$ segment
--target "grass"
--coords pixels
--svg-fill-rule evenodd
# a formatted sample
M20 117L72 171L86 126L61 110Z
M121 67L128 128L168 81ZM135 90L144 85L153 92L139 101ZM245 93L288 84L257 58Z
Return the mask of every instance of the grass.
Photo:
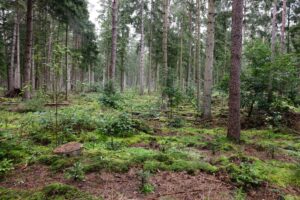
M168 126L168 120L165 114L157 111L159 98L147 95L142 98L134 93L128 93L124 95L123 111L102 108L98 101L99 94L78 95L71 97L72 104L68 107L59 108L60 134L64 135L61 142L76 141L83 143L84 149L82 156L67 158L53 155L52 151L56 146L56 134L53 128L54 113L51 108L46 108L39 112L31 112L19 113L0 110L0 149L0 159L6 158L11 160L15 168L20 165L37 163L49 166L53 173L62 172L71 167L77 162L82 163L84 173L97 172L102 170L114 172L125 172L134 166L154 173L161 170L178 172L183 171L193 174L199 171L212 174L224 171L230 176L233 182L239 182L241 187L248 187L248 183L255 182L258 177L261 181L265 181L279 188L300 187L300 178L299 165L288 162L284 163L274 159L264 160L244 154L243 149L244 145L250 145L266 153L269 146L275 146L278 154L284 154L295 160L300 159L300 146L299 137L286 133L278 133L271 130L247 130L242 132L242 144L234 143L226 139L226 131L225 127L200 128L189 121L180 128L172 128ZM111 148L111 137L102 133L98 127L104 116L116 116L123 112L135 112L141 114L136 117L130 117L141 120L147 124L148 120L159 117L157 124L161 127L162 134L141 131L128 137L114 137L115 148ZM47 189L35 191L32 195L24 191L16 192L3 188L0 191L0 199L30 199L28 196L47 197ZM179 109L177 114L194 113L192 106L184 105ZM236 199L244 199L244 194L242 189L235 192ZM153 188L146 186L145 191L153 191ZM207 152L211 152L214 156L210 158ZM291 195L287 198L293 199L298 198ZM141 148L136 144L145 144ZM64 193L61 198L67 199ZM251 166L251 172L246 168ZM69 188L73 193L77 192ZM150 145L154 143L155 147ZM245 165L244 169L241 165Z

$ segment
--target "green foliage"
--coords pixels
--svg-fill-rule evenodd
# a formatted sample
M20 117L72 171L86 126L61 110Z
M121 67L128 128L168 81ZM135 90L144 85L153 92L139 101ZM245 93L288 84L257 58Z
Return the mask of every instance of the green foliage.
M75 181L80 181L84 180L84 173L83 169L84 169L81 163L80 162L76 162L72 167L67 170L65 174L66 178L71 179Z
M232 181L236 183L238 185L242 187L247 188L253 186L259 186L262 182L262 180L260 176L259 177L259 172L256 170L255 169L252 164L244 162L243 162L238 166L234 164L227 166L227 170L229 173Z
M243 192L243 188L238 188L240 189L235 190L234 195L234 200L246 200L246 195L244 191Z
M154 187L153 185L149 183L149 178L151 175L152 174L148 171L142 171L144 170L140 171L139 171L138 175L140 182L140 191L145 194L148 194L153 192L154 191Z
M12 160L4 159L0 161L0 178L2 177L8 172L14 169L13 165Z
M176 128L180 128L184 127L185 123L185 122L182 118L178 117L176 117L170 121L168 125L170 127Z
M120 104L121 98L120 94L118 94L112 82L108 82L105 86L103 92L103 93L99 100L102 105L106 107L116 109L120 108Z
M78 190L77 188L67 185L59 183L53 183L51 184L46 186L40 190L36 191L31 191L13 190L4 188L0 188L0 199L5 200L59 200L75 200L73 199L80 200L99 200L102 198L96 198L89 195L83 192Z
M46 99L41 97L36 97L38 98L34 98L26 101L23 106L23 109L19 110L21 113L21 111L24 112L33 112L42 111L44 110L45 102L46 104Z
M131 117L127 114L125 113L123 113L117 116L108 116L103 122L103 124L100 130L107 135L111 136L120 137L125 137L133 135L136 132L134 128L134 122Z

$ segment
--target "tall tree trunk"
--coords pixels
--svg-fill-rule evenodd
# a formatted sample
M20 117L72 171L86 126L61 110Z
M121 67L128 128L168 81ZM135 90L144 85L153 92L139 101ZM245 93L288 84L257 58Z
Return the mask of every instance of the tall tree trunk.
M33 95L36 88L36 81L35 83L36 75L36 69L34 57L34 46L31 51L31 55L32 53L31 58L32 58L31 61L31 92Z
M271 59L273 63L274 61L276 52L276 29L277 29L276 25L277 15L277 0L274 0L273 2L272 19L272 29L271 46L271 52L272 50ZM269 79L268 90L268 102L270 103L272 99L272 94L273 82L273 78L272 71L270 71Z
M16 40L16 64L14 74L14 88L19 89L21 88L21 78L20 61L20 22L19 9L17 9L17 23Z
M281 53L284 53L286 48L285 47L285 34L286 18L286 0L283 0L282 20L281 35Z
M30 80L31 62L32 57L31 51L32 47L33 29L33 0L27 0L27 8L26 27L26 41L25 46L26 44L25 55L24 74L24 97L23 95L24 100L27 100L31 98L30 90L31 84Z
M167 87L168 77L168 35L169 17L169 0L163 0L163 8L164 12L163 21L163 39L162 43L163 57L163 88Z
M121 93L123 93L125 88L124 85L125 77L125 73L124 58L124 52L123 50L120 56L121 62L121 70L120 68L121 74L121 78L120 83Z
M144 0L141 0L141 34L140 51L140 75L140 92L139 90L140 95L143 95L144 93Z
M234 140L239 141L240 139L240 128L241 130L240 121L240 73L241 67L242 45L242 36L243 14L243 0L233 0L232 17L232 36L231 59L230 81L229 86L229 107L228 132L227 137Z
M209 0L208 5L208 20L207 31L206 52L205 70L204 77L204 87L203 116L205 119L209 119L212 117L211 114L212 88L213 80L213 71L214 53L214 49L215 41L214 37L215 31L215 0Z
M181 90L182 92L183 90L183 21L181 22L180 35L180 51L179 66L179 87Z
M68 59L68 40L69 26L67 22L66 26L65 35L65 49L66 47L65 52L65 98L66 102L68 100L68 96L69 82L70 82L69 78L69 74Z
M201 78L200 61L200 0L197 0L196 3L196 12L197 10L196 19L196 48L195 55L196 53L195 60L195 80L196 86L197 92L196 90L197 96L197 109L199 113L201 110L200 104L201 98L201 92L200 94L201 87L200 76Z
M186 81L187 89L192 86L191 85L192 80L191 82L192 72L192 12L190 7L189 10L189 32L191 35L189 38L189 48L188 61L187 74Z
M10 64L8 70L8 92L12 92L14 89L14 75L15 57L16 43L17 27L18 19L17 14L15 14L14 19L14 24L13 35L11 49L11 55Z
M112 41L111 56L111 60L109 68L109 74L108 72L109 81L112 81L112 84L115 78L116 58L117 38L117 27L118 9L118 0L112 0Z
M152 44L153 40L152 42L153 32L152 33L153 24L152 26L153 21L152 17L153 5L153 0L151 0L150 5L151 3L150 8L151 6L150 11L150 20L149 27L150 31L149 44L149 64L147 76L148 76L147 80L148 94L152 93L151 92L151 78L152 62Z

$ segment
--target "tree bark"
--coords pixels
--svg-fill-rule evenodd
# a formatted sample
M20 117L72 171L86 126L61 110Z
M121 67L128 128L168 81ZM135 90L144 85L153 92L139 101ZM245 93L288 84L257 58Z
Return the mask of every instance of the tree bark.
M162 43L163 57L163 86L164 88L167 87L168 77L168 35L169 17L169 0L163 0L163 8L164 12L163 21L163 39Z
M116 58L117 42L117 29L118 11L118 0L112 0L112 40L111 57L111 62L109 67L109 71L108 75L109 81L111 81L113 82L115 78Z
M25 55L24 74L24 88L23 86L24 92L24 97L23 95L24 100L27 100L31 98L30 88L31 86L30 76L31 66L31 61L32 57L31 51L32 47L33 29L33 0L27 0L27 8L26 27L26 44Z
M201 92L200 94L201 87L200 76L201 78L200 61L200 3L201 5L200 0L197 0L196 3L196 12L197 10L196 19L196 48L195 55L196 53L195 60L195 80L196 86L197 92L196 90L197 96L197 109L199 113L201 110L200 101L201 103Z
M14 74L14 88L16 89L20 89L21 87L21 77L20 60L20 22L19 9L17 9L17 23L16 40L16 64Z
M179 87L181 90L182 92L183 90L183 75L182 77L183 73L183 21L181 22L180 35L180 52L179 67Z
M204 83L204 87L203 116L205 119L209 119L212 117L211 112L212 91L213 77L213 71L214 53L214 49L215 41L214 37L215 31L215 0L209 0L208 11L207 39L206 46L206 59L205 64Z
M227 137L234 140L239 141L240 139L240 128L241 130L240 121L240 73L241 67L242 45L242 36L243 14L243 0L233 0L232 21L232 34L231 61L230 79L229 88L229 109L228 130Z
M286 18L286 0L283 0L282 20L281 35L281 53L284 53L286 48L285 47L285 34Z
M65 98L66 102L68 100L68 96L69 82L70 82L69 78L69 74L68 59L68 40L69 26L67 22L66 26L65 35L65 49L66 47L65 52Z
M274 0L273 2L272 19L272 29L271 46L271 50L272 52L271 57L271 61L274 62L276 52L276 31L277 11L277 0ZM268 102L271 102L272 98L273 79L272 72L272 71L270 71L269 79L268 90Z
M141 33L140 50L140 75L140 92L139 90L140 95L143 95L144 93L144 0L141 0Z
M11 49L11 55L10 64L8 70L8 92L12 92L14 89L14 74L15 58L16 42L17 28L18 18L16 13L14 17L14 22L13 35Z

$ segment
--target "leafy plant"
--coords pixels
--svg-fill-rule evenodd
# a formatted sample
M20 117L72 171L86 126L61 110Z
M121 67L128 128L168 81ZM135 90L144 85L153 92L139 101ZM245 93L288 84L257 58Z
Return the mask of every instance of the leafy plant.
M149 183L149 178L151 175L152 174L148 171L141 170L138 174L140 181L141 185L140 186L140 191L145 194L148 194L153 192L154 191L154 187L153 185Z
M115 109L121 108L120 107L121 96L119 95L114 87L112 82L108 82L105 86L103 91L103 95L100 98L100 103L106 107L112 108Z
M66 174L66 178L71 179L75 181L80 181L84 180L84 173L82 165L80 162L76 162L72 167L67 170Z
M0 160L0 177L4 176L6 173L14 169L13 165L12 160L9 160L5 158L5 160L4 158L1 162Z
M182 118L178 117L175 118L171 120L170 121L168 125L170 127L176 128L180 128L184 127L185 123L185 122Z

